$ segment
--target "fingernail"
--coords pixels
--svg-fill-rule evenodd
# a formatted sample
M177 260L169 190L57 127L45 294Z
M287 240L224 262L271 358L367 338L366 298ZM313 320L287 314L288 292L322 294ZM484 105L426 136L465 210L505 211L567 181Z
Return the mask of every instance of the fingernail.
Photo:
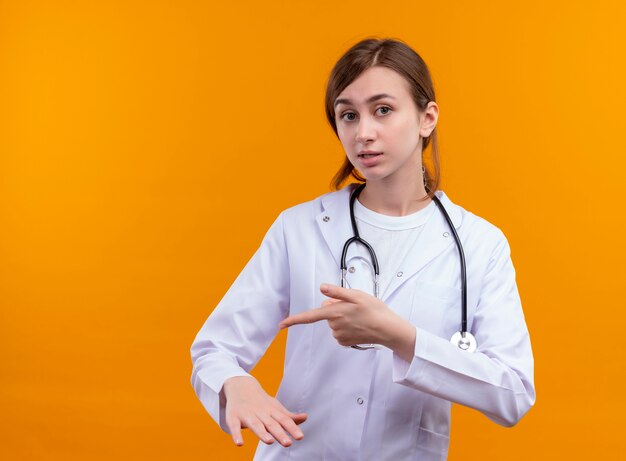
M320 290L323 291L323 292L328 291L329 287L327 284L323 284L320 286Z
M303 437L303 433L300 431L296 431L296 434L295 432L296 437Z

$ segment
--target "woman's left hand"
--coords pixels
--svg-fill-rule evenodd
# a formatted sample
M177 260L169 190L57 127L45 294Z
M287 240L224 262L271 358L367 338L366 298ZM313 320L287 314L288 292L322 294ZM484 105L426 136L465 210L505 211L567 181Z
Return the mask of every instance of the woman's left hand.
M340 345L347 346L358 344L381 344L394 349L410 350L411 357L415 339L415 329L412 325L390 309L379 299L360 290L343 288L338 286L323 283L320 288L321 292L330 298L322 303L321 307L293 315L283 320L279 326L283 328L298 324L313 323L322 320L327 320L335 338Z

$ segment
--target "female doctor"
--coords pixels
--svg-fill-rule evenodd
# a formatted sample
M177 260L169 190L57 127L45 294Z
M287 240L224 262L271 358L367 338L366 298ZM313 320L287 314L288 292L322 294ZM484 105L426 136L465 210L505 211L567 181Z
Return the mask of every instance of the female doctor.
M272 224L260 246L200 330L191 347L193 388L205 408L237 445L243 445L242 428L248 428L260 439L254 460L431 461L447 459L451 402L474 408L502 426L514 426L534 403L533 357L506 238L498 228L452 202L439 187L436 127L439 111L427 66L416 52L400 40L368 38L351 47L332 69L326 92L326 116L346 152L345 163L334 178L335 191L283 211ZM269 396L249 373L282 327L288 329L284 375L276 398ZM432 143L432 171L423 163L423 152ZM350 175L359 182L339 188ZM357 234L362 239L345 246Z

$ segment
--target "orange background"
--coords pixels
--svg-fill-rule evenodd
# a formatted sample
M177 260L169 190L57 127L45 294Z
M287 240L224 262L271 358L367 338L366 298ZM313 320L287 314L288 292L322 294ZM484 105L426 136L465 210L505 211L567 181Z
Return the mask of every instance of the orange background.
M244 448L236 448L205 412L191 388L189 348L199 328L258 245L267 228L282 209L324 193L344 154L323 115L324 88L332 64L355 42L370 35L399 37L413 46L430 66L437 92L444 189L454 201L501 227L509 239L536 360L537 404L514 429L501 428L476 411L456 407L453 412L450 460L616 459L625 428L624 288L624 140L626 9L620 1L433 2L323 1L206 2L202 1L0 1L0 458L7 460L250 460L256 444L248 432ZM277 389L282 368L284 337L282 333L254 373L271 393Z

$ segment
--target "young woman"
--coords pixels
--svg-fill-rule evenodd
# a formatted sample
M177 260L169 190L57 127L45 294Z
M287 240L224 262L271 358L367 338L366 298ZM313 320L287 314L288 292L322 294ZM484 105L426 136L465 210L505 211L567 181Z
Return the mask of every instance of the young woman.
M499 425L514 426L534 403L533 358L507 241L500 229L453 203L439 187L439 172L436 130L438 108L429 72L421 57L402 41L369 39L357 43L341 57L331 72L326 95L326 114L345 151L346 160L334 179L335 191L283 211L271 226L258 249L198 333L191 350L193 364L192 385L205 408L238 445L243 444L241 428L248 428L261 440L254 460L360 460L364 461L445 460L448 452L451 401L477 409ZM249 373L281 328L289 328L283 379L276 397L270 397ZM424 165L423 152L432 143L432 169ZM350 175L358 182L339 188Z

